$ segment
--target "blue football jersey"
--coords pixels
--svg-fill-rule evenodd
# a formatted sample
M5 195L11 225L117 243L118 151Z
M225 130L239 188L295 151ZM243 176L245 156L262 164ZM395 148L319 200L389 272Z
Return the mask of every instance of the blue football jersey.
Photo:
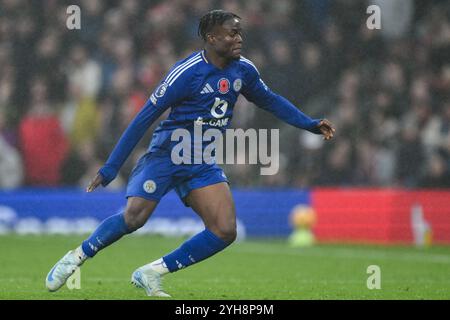
M150 101L156 108L165 110L170 107L171 111L167 119L163 121L154 132L150 149L152 151L170 143L170 135L174 129L181 128L192 130L194 123L203 125L202 129L216 128L222 130L230 126L234 107L239 95L243 94L250 100L256 100L260 102L271 98L271 93L267 86L260 80L258 71L251 61L243 57L228 64L223 70L208 62L204 50L194 53L184 60L177 62L150 97Z

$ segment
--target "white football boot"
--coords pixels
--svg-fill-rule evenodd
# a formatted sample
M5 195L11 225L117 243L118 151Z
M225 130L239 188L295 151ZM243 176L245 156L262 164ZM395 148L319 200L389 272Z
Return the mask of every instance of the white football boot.
M131 283L135 285L136 287L141 288L145 290L148 296L165 297L172 297L165 292L162 288L161 283L161 275L157 272L153 270L146 270L145 272L139 268L133 272L131 279Z
M76 253L75 250L71 250L62 258L57 262L47 275L46 280L46 286L48 290L52 292L56 291L64 285L69 277L74 273L79 266L83 263Z

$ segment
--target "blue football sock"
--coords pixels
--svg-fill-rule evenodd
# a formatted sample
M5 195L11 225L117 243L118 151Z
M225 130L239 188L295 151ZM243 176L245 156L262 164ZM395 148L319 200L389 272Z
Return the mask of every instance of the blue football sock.
M201 261L211 256L227 247L230 243L225 242L207 229L204 230L185 242L178 248L162 258L170 272L174 272L180 269Z
M91 235L91 236L82 243L82 249L85 254L89 257L93 257L97 252L118 240L124 235L131 232L125 222L123 212L113 215L104 220Z

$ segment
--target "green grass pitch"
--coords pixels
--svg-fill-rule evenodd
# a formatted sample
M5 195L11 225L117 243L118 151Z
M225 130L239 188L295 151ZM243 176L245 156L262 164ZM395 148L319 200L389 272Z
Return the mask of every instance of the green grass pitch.
M205 261L165 277L163 283L166 290L176 299L233 299L286 299L290 300L311 299L450 299L450 247L434 247L428 248L339 245L320 245L309 248L291 248L282 240L255 240L234 243L231 247ZM184 239L153 236L128 236L99 253L95 258L85 263L81 269L81 288L70 290L65 286L55 293L47 292L44 283L46 274L56 261L69 250L77 246L84 238L80 236L32 236L2 235L0 239L0 299L156 299L147 297L143 291L133 287L130 283L131 273L138 267L164 255L178 246ZM366 272L369 265L378 265L381 270L381 289L367 289L367 280L370 275Z

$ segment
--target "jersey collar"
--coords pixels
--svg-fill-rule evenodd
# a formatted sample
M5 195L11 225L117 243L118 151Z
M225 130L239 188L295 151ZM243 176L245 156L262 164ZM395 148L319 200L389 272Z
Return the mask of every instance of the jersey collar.
M209 63L206 57L205 50L202 50L201 53L201 55L204 61L209 64Z

